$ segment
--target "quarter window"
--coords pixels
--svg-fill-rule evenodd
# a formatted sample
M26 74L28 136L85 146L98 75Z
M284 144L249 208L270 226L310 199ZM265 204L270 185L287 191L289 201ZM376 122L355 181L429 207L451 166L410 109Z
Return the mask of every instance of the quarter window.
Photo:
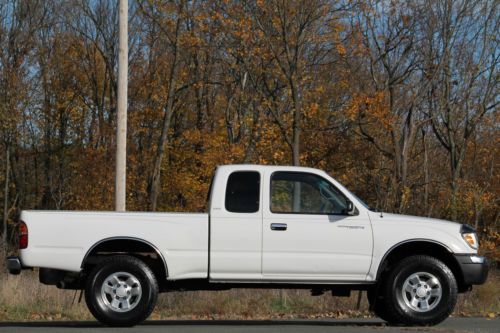
M239 171L231 174L228 179L225 200L225 206L227 211L237 213L254 213L259 211L260 187L260 175L258 172L250 171Z
M314 174L297 172L275 172L271 178L271 212L276 213L323 214L332 215L347 215L347 200L344 195L337 190L332 184L323 178Z

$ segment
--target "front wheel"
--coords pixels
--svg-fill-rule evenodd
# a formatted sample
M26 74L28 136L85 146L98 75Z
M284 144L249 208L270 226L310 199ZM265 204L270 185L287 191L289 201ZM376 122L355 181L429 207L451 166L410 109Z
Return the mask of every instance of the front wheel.
M383 293L383 304L385 313L390 322L398 324L419 325L435 325L448 318L455 306L457 299L457 282L451 270L442 262L434 257L419 255L404 259L395 266L387 276Z
M111 326L132 326L141 322L147 318L153 310L158 296L158 285L155 276L149 267L144 262L134 257L122 255L107 258L94 267L88 277L85 290L85 300L90 311L101 323Z

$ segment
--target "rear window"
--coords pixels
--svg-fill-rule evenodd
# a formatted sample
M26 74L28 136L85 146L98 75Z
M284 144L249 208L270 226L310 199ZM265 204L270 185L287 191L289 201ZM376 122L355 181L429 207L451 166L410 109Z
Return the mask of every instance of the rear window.
M227 211L237 213L254 213L259 211L260 185L260 175L258 172L250 171L237 171L239 172L234 172L229 176L227 184L225 200L225 207Z

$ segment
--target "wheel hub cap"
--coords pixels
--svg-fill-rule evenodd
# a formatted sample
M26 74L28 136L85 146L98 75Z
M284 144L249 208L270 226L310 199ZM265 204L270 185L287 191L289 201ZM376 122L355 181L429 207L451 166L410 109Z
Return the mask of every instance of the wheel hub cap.
M123 297L127 296L127 288L123 285L119 287L116 291L116 295L119 297Z
M418 312L428 312L435 308L440 302L442 295L442 287L440 281L432 274L425 272L419 272L411 275L404 281L402 288L402 294L405 304L411 309Z
M101 289L101 297L106 307L116 312L128 312L137 306L142 296L142 289L139 280L133 275L127 272L117 272L108 276L103 282Z
M425 297L426 295L426 289L423 287L419 287L417 290L417 295L420 297Z

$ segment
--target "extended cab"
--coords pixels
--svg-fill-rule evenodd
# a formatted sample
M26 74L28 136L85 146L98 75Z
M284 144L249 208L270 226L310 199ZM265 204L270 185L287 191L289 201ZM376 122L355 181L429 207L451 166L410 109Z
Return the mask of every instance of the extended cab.
M7 258L8 271L16 275L26 268L39 268L40 282L60 288L84 290L86 303L94 316L104 324L122 326L134 325L147 318L155 306L158 293L179 290L220 290L232 288L291 288L311 289L313 296L331 291L334 296L346 296L352 290L366 290L371 308L378 316L390 322L420 325L436 324L447 318L454 308L458 293L470 290L472 285L485 283L488 271L485 258L477 254L478 240L475 231L469 226L442 220L375 212L325 172L311 168L247 165L218 166L211 186L207 214L152 213L130 212L22 211L19 238L20 256Z

